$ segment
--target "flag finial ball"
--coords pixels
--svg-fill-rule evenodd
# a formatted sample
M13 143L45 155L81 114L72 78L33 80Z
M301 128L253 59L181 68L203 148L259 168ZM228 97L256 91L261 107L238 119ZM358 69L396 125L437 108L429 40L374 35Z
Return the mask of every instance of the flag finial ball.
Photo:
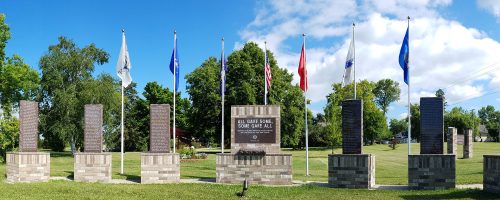
M222 41L224 41L224 37L222 37Z
M306 36L305 32L304 34L303 32L302 36Z
M122 33L126 32L124 31L126 30L122 29Z
M410 20L410 16L408 16L407 19Z

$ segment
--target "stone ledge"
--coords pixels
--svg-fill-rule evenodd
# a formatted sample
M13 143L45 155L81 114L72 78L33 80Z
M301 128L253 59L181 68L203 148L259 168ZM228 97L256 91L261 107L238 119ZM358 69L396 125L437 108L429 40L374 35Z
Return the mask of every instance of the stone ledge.
M408 185L410 189L446 189L455 188L456 172L455 159L456 161L456 155L430 154L426 154L422 155L408 155Z
M292 154L268 154L264 156L248 155L225 154L219 153L216 158L216 182L219 183L241 184L246 178L251 184L280 185L292 185Z
M341 188L364 188L369 189L375 186L375 156L370 154L328 154L328 183L330 187Z
M112 156L110 152L96 153L84 152L75 153L74 162L74 180L84 182L111 182L112 164Z
M172 183L176 183L180 182L180 155L176 153L151 153L141 153L141 183L144 184Z
M6 158L7 163L6 167L6 171L7 177L6 181L11 183L22 182L28 183L35 182L48 182L50 178L50 153L42 152L8 152Z

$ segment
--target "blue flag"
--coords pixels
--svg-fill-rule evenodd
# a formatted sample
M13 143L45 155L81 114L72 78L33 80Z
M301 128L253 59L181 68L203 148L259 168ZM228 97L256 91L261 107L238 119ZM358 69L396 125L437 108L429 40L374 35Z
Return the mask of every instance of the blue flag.
M225 92L225 86L226 76L227 68L226 63L226 59L224 55L224 50L222 50L221 59L220 79L220 90L221 96L223 96Z
M408 26L403 42L401 48L399 56L399 63L401 67L404 71L404 82L407 84L409 84L409 41L409 26Z
M170 70L175 76L175 93L178 89L179 85L179 63L178 54L179 56L177 49L177 40L175 36L175 43L171 58L170 66ZM175 75L174 72L174 66L175 68ZM175 54L175 59L174 57Z

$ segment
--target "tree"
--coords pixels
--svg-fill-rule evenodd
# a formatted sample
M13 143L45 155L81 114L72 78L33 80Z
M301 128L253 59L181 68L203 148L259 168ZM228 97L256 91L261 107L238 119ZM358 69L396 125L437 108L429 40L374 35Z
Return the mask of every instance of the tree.
M443 109L446 113L447 101L446 103L445 93L442 89L438 89L435 93L436 98L437 97L439 97L443 98Z
M411 104L410 108L411 114L411 139L415 139L418 141L420 141L420 108L419 104ZM406 121L408 124L407 118Z
M193 132L197 138L203 139L205 143L212 143L215 141L220 141L219 137L221 120L221 101L219 84L220 76L219 78L220 62L215 58L211 57L206 60L197 68L191 73L186 76L188 85L187 89L192 102L192 111L189 119L193 127ZM229 121L230 117L230 105L247 105L264 104L264 77L263 68L264 52L254 42L249 42L241 49L230 54L227 64L228 70L226 75L225 112L225 121ZM303 133L304 121L304 98L300 88L296 85L292 85L293 74L289 73L286 69L279 68L272 52L267 51L273 77L272 86L269 92L268 104L276 105L280 105L281 109L281 113L287 113L281 117L281 143L283 147L299 147ZM230 123L225 123L225 138L228 139L224 144L229 144Z
M18 145L19 131L19 120L15 117L11 117L7 118L1 118L0 121L0 130L2 134L0 134L0 162L5 162L6 160L6 154L7 152L15 150Z
M39 66L43 73L41 81L42 90L40 119L41 123L41 132L46 140L45 145L56 151L62 151L67 143L71 144L72 152L79 148L83 148L83 116L84 112L83 105L91 103L99 103L104 104L104 120L105 131L117 129L111 122L111 118L120 114L114 112L119 101L119 83L108 75L101 76L96 81L92 76L96 64L101 65L108 62L109 54L103 50L98 48L93 43L81 49L71 40L64 37L58 37L58 44L49 46L47 53L40 58Z
M403 119L400 120L396 119L391 119L389 125L389 129L393 135L395 135L399 133L407 132L408 126L407 120Z
M494 138L497 138L500 125L500 111L496 111L494 106L489 105L485 107L483 107L478 111L478 115L480 119L480 123L486 126L487 129L490 136Z
M375 97L373 91L375 83L364 80L357 83L357 97L363 101L363 121L364 141L367 143L372 144L377 140L389 138L386 120L382 111L377 108L373 101ZM325 108L325 115L327 123L329 123L330 134L333 134L332 138L339 138L342 129L341 124L341 105L342 101L352 98L353 96L352 92L353 88L353 83L342 88L340 83L337 83L332 85L334 91L327 96L327 105Z
M468 111L460 107L455 107L450 110L450 112L446 113L444 117L445 119L445 127L455 127L459 133L463 132L467 129L472 129L474 134L475 135L479 134L479 129L480 119L476 116L474 110Z
M0 66L1 66L5 59L6 53L5 54L5 49L7 42L10 38L10 30L9 26L5 23L5 15L2 13L0 13Z
M384 116L387 113L389 105L393 102L399 100L400 92L399 83L390 79L382 79L375 83L375 86L373 90L373 94L375 95L375 102L383 112Z

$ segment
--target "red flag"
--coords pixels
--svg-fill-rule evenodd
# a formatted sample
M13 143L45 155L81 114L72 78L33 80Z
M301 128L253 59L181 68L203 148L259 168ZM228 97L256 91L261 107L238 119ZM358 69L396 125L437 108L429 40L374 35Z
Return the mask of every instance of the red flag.
M302 47L298 71L300 78L300 88L305 92L306 92L308 88L307 73L306 66L306 62L305 47L303 43Z
M265 55L265 72L266 78L267 88L269 91L271 87L271 83L272 77L271 70L268 55L267 57L267 52Z

